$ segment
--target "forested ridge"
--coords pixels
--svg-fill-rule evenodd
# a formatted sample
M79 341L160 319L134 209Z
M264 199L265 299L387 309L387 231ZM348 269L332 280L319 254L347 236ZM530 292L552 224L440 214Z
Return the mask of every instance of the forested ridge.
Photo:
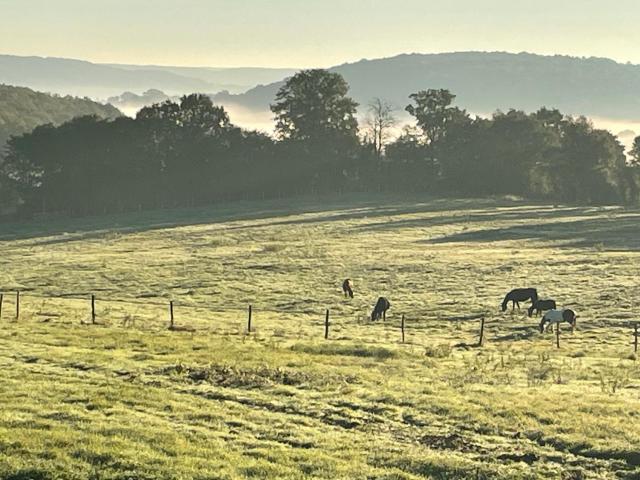
M77 116L94 115L103 118L115 118L122 115L117 109L109 104L101 104L86 98L80 98L68 96L63 97L35 91L28 88L4 85L0 84L0 150L10 136L29 132L39 125L46 124L59 125Z
M44 125L30 133L10 139L6 155L0 167L0 195L18 205L22 215L52 212L77 215L208 204L217 201L244 198L260 198L312 193L406 191L452 196L512 195L581 204L638 203L640 139L636 143L628 159L618 139L608 131L595 129L587 118L566 116L556 109L543 107L531 114L518 110L498 111L489 118L476 117L455 106L455 94L445 89L418 90L407 98L405 111L415 120L400 136L391 134L398 126L394 109L384 99L372 99L368 105L358 105L349 95L349 86L341 75L323 70L304 70L292 77L279 89L271 105L276 125L276 137L235 127L224 108L213 104L209 96L195 94L143 108L135 118L101 119L95 116L78 117L60 126ZM359 108L367 116L359 125L356 115Z

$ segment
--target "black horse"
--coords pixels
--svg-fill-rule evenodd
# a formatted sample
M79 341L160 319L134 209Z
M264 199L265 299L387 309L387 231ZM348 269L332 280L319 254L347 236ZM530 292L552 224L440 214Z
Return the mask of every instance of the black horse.
M386 312L391 306L390 302L384 297L379 297L373 311L371 315L371 321L375 321L381 319L386 320Z
M509 292L505 297L502 303L502 310L503 312L507 310L508 301L512 301L512 310L514 310L516 305L520 309L519 302L529 300L534 304L538 300L538 296L536 288L526 288L522 289L515 289Z
M342 287L345 297L348 297L353 298L354 296L353 290L353 286L350 279L345 279L343 282Z
M544 311L556 309L556 301L552 299L548 299L544 300L540 299L535 302L533 302L531 306L528 310L528 316L531 317L535 309L536 315L540 315Z

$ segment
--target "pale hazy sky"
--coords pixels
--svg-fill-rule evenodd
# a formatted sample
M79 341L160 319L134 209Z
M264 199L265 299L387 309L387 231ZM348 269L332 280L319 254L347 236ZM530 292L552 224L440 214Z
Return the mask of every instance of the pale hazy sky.
M640 0L287 0L0 0L0 53L77 58L100 62L174 65L307 67L332 65L364 58L374 58L409 52L436 52L470 50L501 51L609 57L624 62L640 63Z

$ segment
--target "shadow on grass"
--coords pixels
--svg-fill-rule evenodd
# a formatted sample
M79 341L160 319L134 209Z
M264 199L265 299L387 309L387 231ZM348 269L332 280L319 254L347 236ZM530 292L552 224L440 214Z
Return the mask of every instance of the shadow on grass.
M499 227L493 226L422 240L431 245L465 242L487 242L517 240L532 240L556 242L565 247L601 247L605 249L640 250L640 211L626 211L621 207L554 207L504 199L431 199L423 197L406 197L382 195L350 195L342 197L306 197L284 200L234 202L193 209L163 210L98 217L44 220L0 225L0 241L34 239L30 246L55 244L81 240L108 239L115 234L129 234L175 227L205 225L234 221L257 222L250 225L234 225L230 229L251 229L278 226L320 224L329 222L370 219L365 225L352 226L353 231L374 232L395 231L402 229L473 225L479 223L502 222L520 222L516 224ZM390 220L394 215L435 214L426 218ZM302 218L285 218L298 215L310 215Z
M76 218L62 217L49 217L35 220L0 224L0 241L33 239L40 237L51 237L31 245L46 245L79 240L102 239L114 233L128 234L175 227L212 224L233 221L251 221L275 219L254 225L238 226L232 228L261 228L273 226L320 223L341 220L348 220L418 213L439 212L461 209L480 208L493 208L522 205L522 202L505 199L434 199L425 196L379 195L363 195L323 197L301 197L284 200L252 201L239 201L194 208L156 210ZM320 214L324 212L327 214L301 219L284 219L280 217L307 214Z
M371 223L354 228L355 230L377 232L391 232L403 229L457 226L473 229L423 240L422 243L434 245L465 242L488 243L498 241L531 240L537 241L556 242L558 246L580 248L598 247L609 250L640 250L640 212L626 210L621 207L566 207L556 208L549 206L507 206L497 204L493 206L466 212L462 210L451 215L435 216L428 218L409 219ZM518 222L517 225L477 227L476 223Z
M492 205L477 205L469 204L457 209L451 203L446 211L459 211L453 215L439 216L429 218L411 219L373 223L370 223L359 228L364 231L370 230L379 231L413 228L419 228L454 225L461 225L482 222L509 221L521 221L526 220L530 221L582 217L595 217L621 210L619 207L612 207L606 210L590 207L554 207L546 205L503 204L496 202ZM430 212L437 213L437 210L423 210L423 212ZM409 213L421 213L419 212L405 212Z
M623 249L628 250L640 250L640 214L619 216L615 218L599 217L568 221L537 223L463 232L423 241L428 244L443 244L463 242L475 242L482 243L498 241L525 240L533 240L559 243L559 246L576 248L599 247L609 250Z
M541 334L538 327L534 325L530 326L518 326L511 328L512 331L506 334L498 335L494 336L491 340L493 342L509 342L516 341L529 340L535 338Z

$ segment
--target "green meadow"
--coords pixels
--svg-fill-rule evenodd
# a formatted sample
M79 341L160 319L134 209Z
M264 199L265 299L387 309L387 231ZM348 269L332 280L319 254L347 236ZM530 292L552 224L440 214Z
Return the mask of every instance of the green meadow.
M0 323L0 478L8 480L99 479L230 479L253 478L304 479L640 479L640 368L633 349L633 323L640 320L640 211L618 207L580 207L526 203L512 199L452 200L380 195L232 203L196 209L65 220L51 219L0 225L0 288L4 293ZM499 306L506 292L515 287L536 287L540 295L578 312L577 330L561 327L559 349L554 332L539 332L539 318L528 318L526 309L501 312ZM377 297L386 296L392 303L385 322L368 321ZM355 299L344 299L340 285L347 276L354 282ZM486 317L483 346L477 345L481 315ZM325 310L330 309L329 339L324 339ZM21 290L19 319L15 318L15 290ZM96 323L92 325L90 295L96 296ZM169 301L174 301L174 330L169 329ZM247 306L252 305L252 332L247 332ZM401 316L405 317L405 343L401 343Z

